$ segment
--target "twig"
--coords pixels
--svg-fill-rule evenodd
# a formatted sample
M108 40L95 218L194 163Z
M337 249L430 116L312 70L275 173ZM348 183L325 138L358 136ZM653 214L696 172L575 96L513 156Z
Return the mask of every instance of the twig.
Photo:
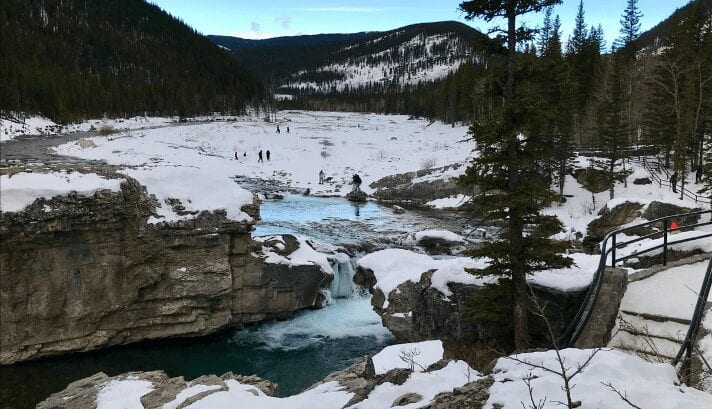
M625 391L622 393L613 386L610 382L608 383L601 382L601 384L607 387L612 391L616 393L622 400L632 407L636 409L642 409L642 408L636 405L629 400Z

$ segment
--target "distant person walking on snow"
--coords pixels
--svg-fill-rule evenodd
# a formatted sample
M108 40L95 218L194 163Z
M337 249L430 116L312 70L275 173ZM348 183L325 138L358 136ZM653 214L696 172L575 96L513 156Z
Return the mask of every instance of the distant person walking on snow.
M280 132L280 128L278 123L276 131L277 134L281 133Z
M360 191L360 186L362 182L362 181L358 174L354 174L352 178L353 190L354 191Z
M235 152L235 156L234 154L235 160L239 160L239 157L237 152Z
M266 157L267 161L270 161L271 154L269 150L267 150L266 153Z
M320 170L319 175L319 183L320 185L324 184L325 172L324 174L323 170Z
M290 133L290 130L288 125L286 129L287 133Z
M675 172L671 175L670 180L670 182L672 190L675 193L677 193L677 187L676 187L678 180L678 176L677 172Z
M703 168L701 164L699 165L698 166L696 172L696 183L701 183L703 178Z
M263 162L264 162L263 159L263 153L261 149L258 153L258 163Z

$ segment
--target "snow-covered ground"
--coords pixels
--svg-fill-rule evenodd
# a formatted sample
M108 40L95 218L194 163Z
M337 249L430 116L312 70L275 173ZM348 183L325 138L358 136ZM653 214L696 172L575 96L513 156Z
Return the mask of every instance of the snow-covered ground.
M581 402L580 409L628 409L632 407L605 384L609 384L627 398L635 407L663 409L691 409L712 407L712 395L680 384L674 368L668 364L646 362L640 358L616 351L603 349L599 351L579 374L572 379L572 400ZM493 371L495 382L490 389L490 396L485 407L489 409L498 404L507 409L512 408L530 407L532 398L535 404L543 402L542 409L563 407L559 402L566 402L562 378L555 372L562 372L554 350L550 351L527 353L499 359ZM561 351L570 375L589 359L594 350L566 349ZM529 380L531 387L531 399L525 380Z
M388 175L421 169L423 161L440 165L464 161L469 155L469 146L458 143L466 133L466 127L454 127L422 120L410 120L405 116L391 116L370 114L287 111L279 114L282 133L276 133L276 124L268 123L257 117L241 117L239 121L207 123L144 129L91 138L95 146L83 147L76 141L55 148L58 153L87 159L104 160L111 164L125 167L119 172L137 179L163 203L170 198L180 199L187 210L205 210L226 209L229 218L242 221L248 218L239 208L252 201L252 196L231 179L236 176L276 180L295 188L310 188L313 194L343 195L350 191L351 176L358 173L364 181L362 189L370 193L369 183ZM163 205L152 222L181 219L189 216L177 216L168 205ZM319 170L324 170L328 181L322 185L318 185ZM265 162L259 164L257 153L262 150Z
M675 369L668 364L650 363L639 358L616 351L606 349L598 350L591 359L594 350L567 349L561 351L569 376L581 366L580 372L571 379L572 400L579 403L582 409L620 409L632 407L621 396L638 407L662 409L686 409L709 408L712 403L712 395L679 384ZM364 400L350 407L363 409L391 407L394 401L407 394L415 394L421 399L400 407L412 409L427 406L439 392L449 392L458 387L481 379L482 375L462 361L450 361L441 369L426 371L427 366L444 358L441 341L427 341L418 343L389 346L373 357L377 375L393 369L410 367L408 356L414 358L413 371L401 385L388 382L377 385ZM486 408L501 407L507 409L526 407L533 401L542 404L541 409L561 407L559 402L566 402L562 378L555 373L561 370L554 351L521 354L499 359L493 371L494 384L490 387ZM207 393L190 404L188 408L208 408L215 409L241 407L259 409L284 408L335 409L345 407L354 394L335 381L324 383L299 394L283 397L270 397L254 386L234 380L226 380L228 390L219 390L213 386L190 381L165 408L174 408L199 393ZM97 407L102 409L141 408L140 398L154 389L154 384L133 374L111 380L101 385L97 398ZM524 381L530 381L530 389Z
M0 212L15 212L23 209L41 197L50 198L56 196L64 195L74 192L81 196L89 196L100 190L106 189L118 192L122 179L108 179L96 174L84 174L76 172L57 172L53 173L20 173L13 175L0 175Z
M403 249L386 249L369 254L359 259L358 266L373 271L376 279L375 287L379 289L387 296L401 284L408 281L417 283L424 272L435 269L431 281L431 287L436 289L446 297L452 294L447 283L458 283L474 285L482 285L496 282L498 278L491 276L482 277L473 275L469 271L481 269L488 265L488 259L475 259L467 257L448 257L434 258L430 256ZM544 286L566 291L575 291L585 289L589 284L599 262L599 256L580 253L572 253L571 257L576 264L568 268L544 270L531 275L528 280L532 284ZM383 308L389 306L386 298Z
M567 197L566 202L561 205L555 204L545 210L545 213L558 216L567 230L559 236L565 238L572 236L576 232L586 233L586 228L589 223L598 217L598 212L605 207L612 208L627 201L640 203L645 206L654 201L669 203L686 208L704 208L705 206L686 197L680 201L680 194L672 192L669 188L661 187L656 183L641 185L631 183L638 178L647 178L651 175L640 165L632 162L626 165L627 170L632 170L632 174L627 179L627 186L622 182L615 182L615 198L610 200L609 191L593 194L587 190L570 175L566 177L564 192ZM590 161L600 159L579 156L573 161L573 165L579 168L588 168ZM692 191L696 191L703 186L689 183L694 180L694 176L688 176L686 188ZM631 222L634 224L646 221L641 219Z

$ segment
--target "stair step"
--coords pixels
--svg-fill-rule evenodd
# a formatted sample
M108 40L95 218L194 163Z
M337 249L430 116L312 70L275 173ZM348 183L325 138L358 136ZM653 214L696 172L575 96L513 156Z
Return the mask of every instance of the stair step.
M690 323L691 323L690 319L681 318L677 317L670 317L653 314L628 310L620 308L620 312L628 316L633 316L644 319L648 321L659 322L672 322L682 324L689 327Z
M609 347L648 354L648 355L659 356L672 359L680 349L681 343L662 338L646 337L638 335L634 335L624 331L618 331L612 338L608 345Z
M649 320L642 316L638 315L632 315L628 313L621 313L617 319L615 329L637 335L648 335L659 338L669 339L673 341L682 340L686 335L689 328L689 323L681 323L678 321L670 321L660 322L662 321Z

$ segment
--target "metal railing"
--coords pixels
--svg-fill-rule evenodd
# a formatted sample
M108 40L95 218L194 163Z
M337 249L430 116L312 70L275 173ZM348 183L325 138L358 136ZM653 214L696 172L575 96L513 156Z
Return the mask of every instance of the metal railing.
M680 349L671 364L674 366L681 362L684 354L683 366L690 370L691 358L698 332L705 312L705 308L712 284L712 257L710 257L706 272L701 287L687 334Z
M636 159L631 158L631 160L641 163L643 166L649 173L654 181L658 183L660 187L672 188L671 187L670 179L671 175L669 170L664 165L658 154L657 156L653 156L654 160L650 160L647 156L643 156L636 160ZM684 187L680 187L680 194L689 199L701 204L712 205L712 199L706 197L698 194Z
M687 220L698 215L701 219L705 215L712 215L712 209L668 216L613 231L607 234L601 244L601 254L598 266L581 306L561 338L561 344L570 347L574 347L577 340L590 318L601 288L609 256L611 256L610 267L615 267L616 263L662 248L663 265L667 264L668 247L677 244L712 237L712 232L707 232L693 237L685 237L675 240L671 233L679 231L685 231L712 224L712 220L696 222L692 224L684 225L680 224L677 228L670 228L670 222ZM616 250L624 248L632 244L648 239L655 239L663 237L663 244L648 247L621 257L617 257ZM646 235L623 241L618 240L618 235L648 227L655 229L662 222L662 229Z

